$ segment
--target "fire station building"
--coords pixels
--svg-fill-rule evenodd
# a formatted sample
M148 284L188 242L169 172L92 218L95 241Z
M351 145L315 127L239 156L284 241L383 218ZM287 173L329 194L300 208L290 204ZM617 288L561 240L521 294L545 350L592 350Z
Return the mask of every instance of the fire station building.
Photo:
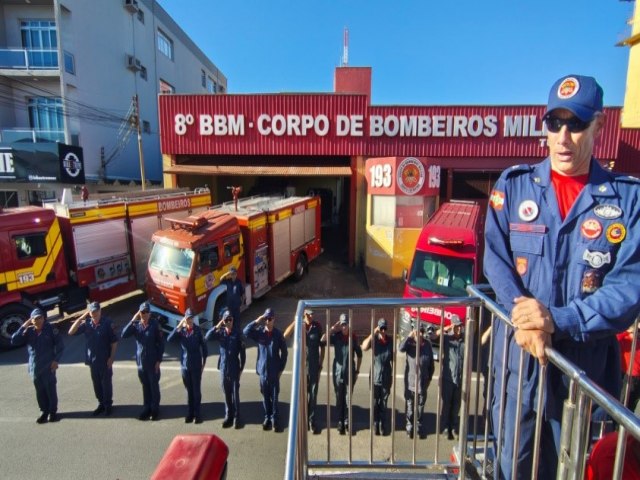
M540 162L548 153L542 119L546 105L480 106L371 106L371 67L338 67L335 73L334 92L321 94L189 95L160 95L159 111L165 188L209 186L215 203L231 200L230 186L242 186L242 196L276 192L293 195L319 194L322 200L322 221L330 233L322 235L324 247L341 249L348 264L363 264L397 278L410 262L420 228L437 207L439 200L458 199L486 200L493 184L502 170L515 164ZM595 156L603 165L616 171L637 175L640 171L640 129L621 129L621 107L606 107L606 127L595 150Z

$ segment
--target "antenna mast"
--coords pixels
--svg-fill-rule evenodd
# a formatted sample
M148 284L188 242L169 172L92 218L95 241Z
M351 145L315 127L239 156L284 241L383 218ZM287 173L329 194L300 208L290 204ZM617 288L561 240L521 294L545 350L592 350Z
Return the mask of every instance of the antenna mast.
M342 66L347 66L348 64L348 50L349 36L349 32L347 27L344 28L343 39L343 53Z

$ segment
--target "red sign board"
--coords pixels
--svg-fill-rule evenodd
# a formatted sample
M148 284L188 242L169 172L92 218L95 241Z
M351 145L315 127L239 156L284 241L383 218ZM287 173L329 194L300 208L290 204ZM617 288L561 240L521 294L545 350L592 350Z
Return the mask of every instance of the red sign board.
M434 160L417 157L385 157L383 158L371 158L366 161L365 172L368 186L367 193L375 195L416 196L439 196L440 180L440 164Z

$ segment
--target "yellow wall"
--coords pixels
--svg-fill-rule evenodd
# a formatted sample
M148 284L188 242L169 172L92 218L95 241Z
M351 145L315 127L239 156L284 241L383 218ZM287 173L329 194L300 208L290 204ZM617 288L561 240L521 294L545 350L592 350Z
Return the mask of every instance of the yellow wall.
M640 128L640 9L637 1L634 8L633 22L631 36L621 44L629 46L629 58L626 87L622 120L622 128Z
M401 278L404 269L409 269L413 256L418 237L420 233L421 229L398 228L368 225L367 230L366 265L393 278Z

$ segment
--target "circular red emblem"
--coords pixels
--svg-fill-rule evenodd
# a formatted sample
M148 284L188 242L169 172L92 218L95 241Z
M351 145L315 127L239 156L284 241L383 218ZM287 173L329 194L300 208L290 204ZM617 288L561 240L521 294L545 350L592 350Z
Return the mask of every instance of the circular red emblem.
M588 239L596 239L601 235L602 231L602 227L599 221L595 219L586 219L581 226L581 232L584 237Z

